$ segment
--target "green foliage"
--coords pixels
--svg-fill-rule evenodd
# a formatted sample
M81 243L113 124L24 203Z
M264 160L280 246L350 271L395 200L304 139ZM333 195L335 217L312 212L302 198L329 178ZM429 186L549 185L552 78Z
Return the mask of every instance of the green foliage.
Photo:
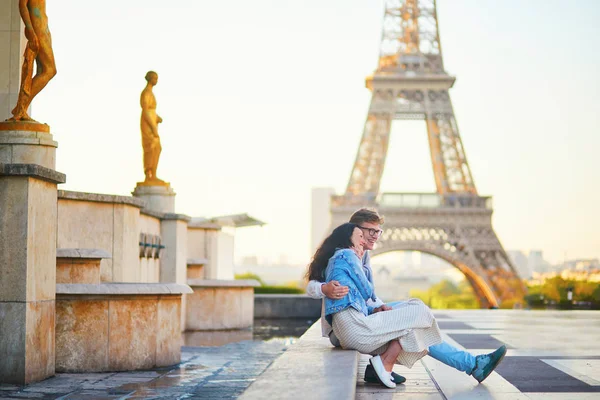
M290 282L284 285L266 285L262 278L254 273L247 272L242 274L235 274L235 279L244 280L248 279L252 279L258 281L262 286L254 288L254 294L300 294L304 293L304 289L297 287L297 282Z
M427 304L432 308L441 309L446 309L450 308L459 309L474 309L479 308L479 303L471 287L468 282L462 281L457 285L448 280L444 280L432 286L429 290L424 291L420 290L410 290L410 297L418 298Z
M528 294L525 298L528 303L531 307L543 307L549 302L560 304L570 304L568 298L568 289L573 287L573 293L572 302L585 302L600 303L600 283L594 282L571 280L563 279L560 275L552 278L545 280L543 284L535 285L528 285Z
M305 293L303 289L297 287L287 286L262 286L260 287L256 287L254 291L256 295L257 294L300 294Z
M241 274L235 274L234 277L237 280L244 280L253 279L258 281L261 285L261 286L265 286L265 284L263 280L258 275L248 272Z

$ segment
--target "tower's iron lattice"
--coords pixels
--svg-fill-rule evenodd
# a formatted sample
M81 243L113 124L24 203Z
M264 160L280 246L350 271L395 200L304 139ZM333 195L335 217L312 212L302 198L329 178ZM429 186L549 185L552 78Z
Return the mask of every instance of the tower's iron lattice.
M385 218L384 232L374 253L402 250L422 251L445 259L463 272L473 287L483 307L495 307L502 303L522 298L525 292L524 287L491 226L491 198L478 195L459 132L449 93L456 78L447 74L444 69L435 0L386 0L378 64L375 73L366 79L366 85L373 93L362 137L345 195L332 197L332 221L335 226L345 221L358 206L375 206ZM379 193L387 153L392 120L425 120L437 193L424 194Z

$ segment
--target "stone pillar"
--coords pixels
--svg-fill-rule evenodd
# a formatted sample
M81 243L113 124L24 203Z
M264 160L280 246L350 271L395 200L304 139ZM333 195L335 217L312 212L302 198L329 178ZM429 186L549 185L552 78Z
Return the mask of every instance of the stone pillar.
M55 371L55 298L57 210L57 183L65 183L65 175L54 171L56 144L49 133L33 131L8 131L0 124L0 383L25 384L41 380L53 375Z
M160 283L175 283L187 285L187 234L188 222L192 219L188 216L179 214L165 214L161 221L161 235L162 243L165 247L160 256ZM186 296L183 296L181 306L181 331L185 330L185 324Z
M146 202L146 209L162 213L175 213L175 196L176 194L172 188L167 183L167 186L157 186L145 185L142 183L138 183L135 189L132 193L133 196L142 199Z
M0 122L12 116L11 111L16 104L20 86L21 66L24 52L27 41L24 35L24 26L20 16L18 6L19 0L0 0Z

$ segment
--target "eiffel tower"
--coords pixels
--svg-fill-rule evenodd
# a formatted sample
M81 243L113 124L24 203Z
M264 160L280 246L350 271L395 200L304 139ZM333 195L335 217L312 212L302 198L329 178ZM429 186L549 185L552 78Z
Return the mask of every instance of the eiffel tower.
M374 74L366 79L366 85L373 93L362 137L352 172L344 195L331 197L331 222L336 226L348 220L352 212L363 206L376 208L385 218L384 230L372 255L395 251L418 251L442 258L460 270L471 284L482 308L495 308L505 301L505 306L521 299L525 293L525 288L492 227L491 219L492 211L491 197L480 196L477 192L453 111L449 90L455 82L455 77L448 75L444 69L435 0L386 0L378 66ZM388 148L391 125L393 120L425 120L437 193L379 193L380 184Z

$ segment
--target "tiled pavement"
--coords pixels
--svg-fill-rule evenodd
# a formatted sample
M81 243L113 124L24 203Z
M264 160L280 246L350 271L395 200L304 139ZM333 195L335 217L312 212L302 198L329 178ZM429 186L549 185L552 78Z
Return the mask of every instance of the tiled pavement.
M120 399L233 399L239 396L269 364L291 344L294 340L275 339L264 342L249 340L217 347L183 347L182 363L176 367L146 371L112 373L58 374L52 378L20 388L12 385L0 385L0 399L58 399L81 400Z
M435 313L446 340L475 354L488 353L504 343L509 349L501 365L482 384L478 384L474 379L429 357L425 358L411 369L396 366L394 370L407 378L407 382L393 390L377 385L364 383L363 376L369 356L362 356L359 365L356 392L356 399L463 399L550 400L569 399L577 400L600 399L600 312L594 311L458 310L446 310Z
M396 366L395 371L407 377L407 382L393 390L376 385L364 383L362 377L369 356L361 357L357 376L356 399L435 399L578 400L600 399L600 311L443 310L435 313L446 340L475 354L487 353L503 342L509 347L507 355L497 370L484 383L479 384L471 377L427 357L410 369ZM240 342L214 347L202 347L197 341L190 347L183 347L182 362L178 367L148 371L90 374L59 374L55 377L23 388L0 384L0 399L181 399L236 399L294 340L273 339L265 342L246 340ZM290 393L282 394L281 398L290 398Z

